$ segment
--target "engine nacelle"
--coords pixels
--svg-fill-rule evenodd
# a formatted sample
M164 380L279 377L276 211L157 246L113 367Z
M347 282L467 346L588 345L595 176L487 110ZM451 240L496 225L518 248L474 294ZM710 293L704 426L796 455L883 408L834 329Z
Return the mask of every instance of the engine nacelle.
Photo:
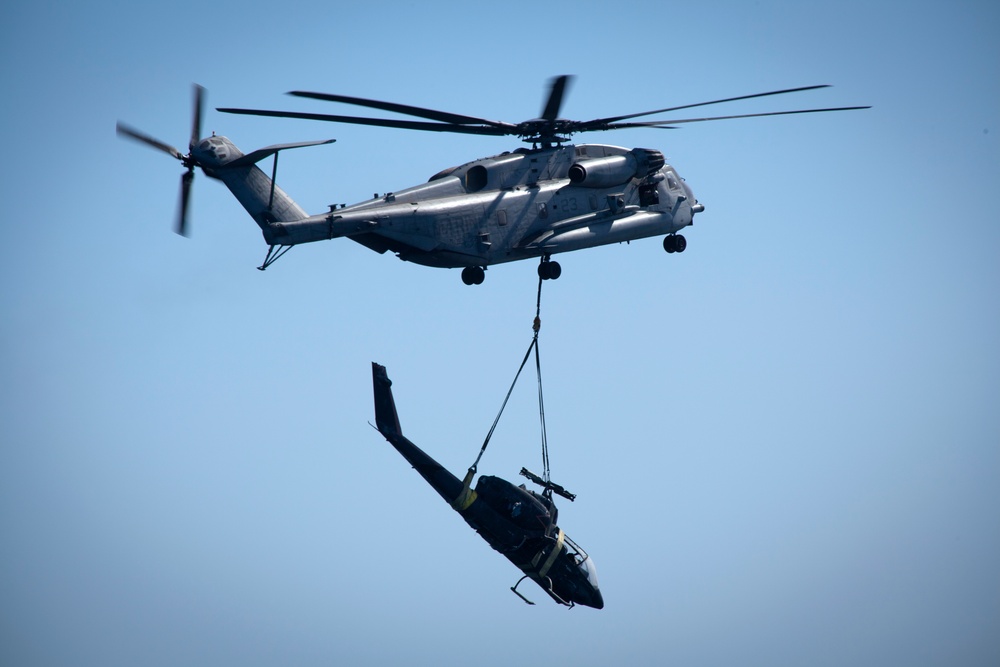
M634 178L641 178L657 171L666 163L660 151L636 148L626 154L583 160L575 163L569 168L568 176L573 184L585 187L600 188L612 187L625 184Z

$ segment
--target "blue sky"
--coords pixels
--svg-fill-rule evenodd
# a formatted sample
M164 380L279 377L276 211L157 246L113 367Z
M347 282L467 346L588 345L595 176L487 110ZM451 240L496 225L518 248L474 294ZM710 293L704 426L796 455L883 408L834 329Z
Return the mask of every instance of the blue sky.
M205 3L183 1L152 8L111 3L6 3L0 23L7 253L0 267L0 424L0 663L23 665L510 664L514 659L576 664L995 665L1000 659L1000 325L996 183L1000 178L1000 10L992 2L666 3L614 11L605 3ZM308 89L395 101L515 122L538 115L550 76L576 74L562 115L586 119L795 86L830 83L830 89L718 107L721 114L807 106L874 105L866 112L737 121L576 137L580 141L660 148L704 204L683 255L665 255L657 239L560 256L564 276L544 286L542 344L552 476L580 497L560 505L560 524L599 565L605 610L524 605L508 590L520 573L472 533L371 428L370 361L389 366L405 434L458 473L471 464L529 341L536 280L533 262L494 266L480 288L462 286L457 271L420 268L342 240L295 249L265 273L254 270L266 251L257 229L224 187L202 176L195 181L189 240L171 233L180 169L176 161L114 136L118 118L180 147L188 140L192 81L207 87L209 106L317 108L284 96L285 90ZM274 143L336 138L336 144L286 154L278 181L310 213L416 184L445 167L517 147L516 141L234 116L209 111L204 125L249 150ZM541 468L531 376L515 394L479 470L514 480L520 467Z

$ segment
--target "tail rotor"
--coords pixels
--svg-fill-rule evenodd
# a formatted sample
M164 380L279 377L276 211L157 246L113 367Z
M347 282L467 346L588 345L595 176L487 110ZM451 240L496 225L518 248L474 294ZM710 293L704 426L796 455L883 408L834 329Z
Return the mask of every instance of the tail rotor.
M195 167L200 166L194 155L194 150L200 140L201 126L205 92L203 87L196 84L193 87L193 99L192 130L187 155L183 154L176 148L129 126L119 121L116 126L116 133L120 136L137 141L172 156L183 164L186 170L181 177L181 185L179 205L175 228L176 233L183 236L187 236L187 214L189 207L191 187L195 172Z

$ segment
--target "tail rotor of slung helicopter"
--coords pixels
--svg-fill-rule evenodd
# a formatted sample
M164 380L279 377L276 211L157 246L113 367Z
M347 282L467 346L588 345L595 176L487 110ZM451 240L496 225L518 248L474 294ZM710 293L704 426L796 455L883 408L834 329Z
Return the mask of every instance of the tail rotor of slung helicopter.
M116 126L117 135L135 140L166 153L179 160L187 168L181 177L181 187L177 218L175 225L175 232L183 236L187 236L187 214L189 206L191 187L194 178L195 168L200 165L193 155L194 150L200 140L201 125L205 92L203 86L193 85L193 106L192 129L188 147L188 152L185 156L177 148L156 139L119 121Z

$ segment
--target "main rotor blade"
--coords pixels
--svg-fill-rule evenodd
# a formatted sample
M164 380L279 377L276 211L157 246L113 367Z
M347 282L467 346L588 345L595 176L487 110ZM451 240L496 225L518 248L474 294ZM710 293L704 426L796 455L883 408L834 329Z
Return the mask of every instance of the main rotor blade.
M501 127L438 123L388 119L371 118L310 113L230 108L217 108L218 112L246 115L286 118L293 118L374 126L429 131L496 136L502 136L516 133L516 126L512 126L510 130Z
M564 95L571 76L567 75L562 75L553 79L551 83L549 95L542 112L541 118L548 121L557 120Z
M827 84L817 85L759 93L679 106L620 116L597 119L581 123L582 126L599 125L606 123L614 123L623 120L660 113L667 113L679 110L729 102L777 95L831 87Z
M148 145L156 149L164 152L180 160L184 160L184 155L176 148L158 140L123 123L119 122L116 125L116 133L120 136L124 136Z
M201 138L201 125L203 113L203 106L205 94L205 89L201 86L197 84L193 84L193 96L194 100L193 107L192 132L189 144L189 151L194 149Z
M627 123L612 123L603 128L594 129L620 129L644 127L651 127L669 129L668 125L720 120L772 116L841 111L860 110L872 108L869 106L846 107L796 110L734 115L696 118L659 120Z
M447 112L401 104L333 94L302 91L290 91L289 95L325 101L337 102L409 115L450 124L462 124L485 125L496 127L515 128L512 124Z

